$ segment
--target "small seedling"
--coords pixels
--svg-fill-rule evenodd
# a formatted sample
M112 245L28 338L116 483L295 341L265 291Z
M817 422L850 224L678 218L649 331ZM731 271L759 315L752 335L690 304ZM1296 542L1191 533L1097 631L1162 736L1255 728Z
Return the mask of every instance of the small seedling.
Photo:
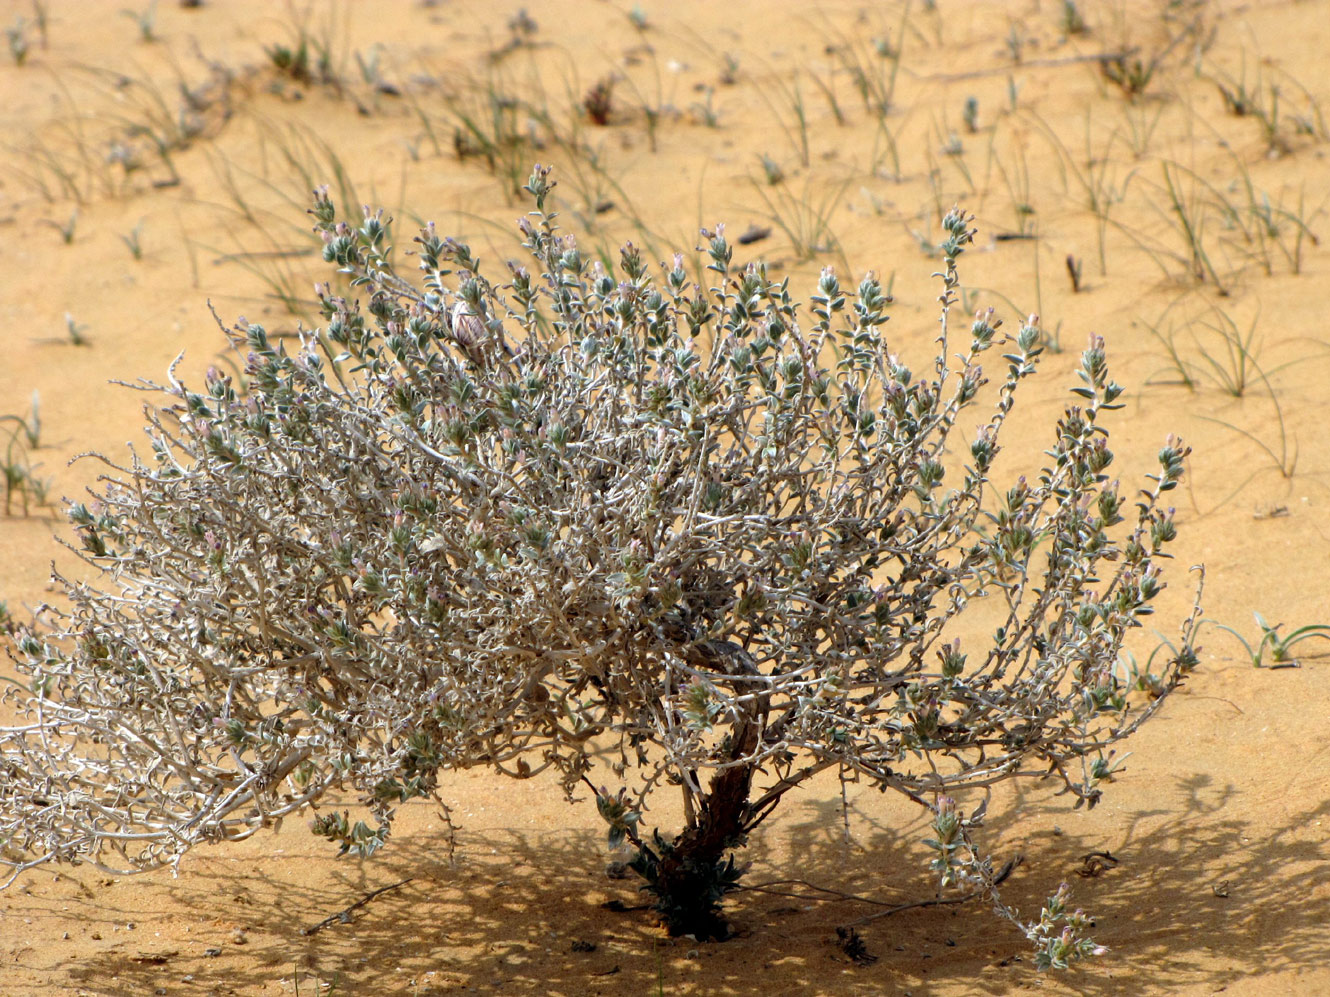
M16 66L23 66L26 62L29 51L29 46L26 35L26 23L22 17L16 19L13 25L5 29L11 56Z
M148 7L141 11L136 11L129 9L124 9L121 13L135 22L139 30L140 41L150 43L158 40L155 31L157 0L152 0Z
M763 153L760 158L765 178L768 185L773 186L785 181L785 173L783 167L770 155Z
M1196 37L1200 29L1200 21L1193 21L1184 27L1161 48L1146 57L1137 56L1138 48L1129 48L1121 52L1103 56L1099 60L1100 71L1104 79L1116 85L1129 102L1134 102L1146 92L1156 73L1175 49L1185 41Z
M962 118L966 131L972 134L978 131L978 102L977 98L973 96L968 96L963 107Z
M24 516L28 514L28 498L25 486L28 472L23 456L23 448L18 444L17 435L11 435L0 470L3 474L5 487L4 512L6 516L11 515L13 498L16 493L22 497Z
M1009 32L1005 39L1006 48L1009 56L1014 63L1019 64L1023 61L1024 49L1028 39L1021 29L1017 21L1013 20L1009 25Z
M1281 129L1281 111L1287 110L1280 102L1284 95L1279 84L1266 79L1258 63L1254 80L1249 82L1245 60L1238 76L1234 77L1220 70L1211 78L1218 90L1227 112L1233 116L1250 118L1259 123L1268 158L1278 158L1292 151L1290 139ZM1315 136L1317 131L1311 119L1287 113L1284 120L1292 120L1292 134ZM1296 80L1289 78L1288 83L1293 90L1302 90L1309 101L1314 117L1317 111L1314 99Z
M17 426L28 449L37 449L40 445L40 437L42 425L40 415L40 396L38 391L34 390L31 399L31 415L26 418L16 415L10 415L0 416L0 423L11 423Z
M273 66L280 72L299 82L308 82L312 79L309 68L309 55L307 39L302 35L297 45L292 47L278 43L267 48L266 52Z
M712 128L719 127L718 117L713 101L715 90L710 86L706 86L702 88L705 95L705 101L693 103L693 109L698 121L707 127Z
M357 50L354 55L363 82L373 89L378 90L390 85L385 83L381 75L380 64L382 50L380 46L375 45L370 47L366 55Z
M1221 277L1206 247L1207 202L1203 196L1207 186L1192 172L1175 164L1164 162L1162 167L1170 212L1168 216L1186 247L1185 258L1189 272L1197 283L1211 282L1221 296L1227 296L1226 278ZM1194 181L1188 186L1184 186L1175 173L1176 169Z
M292 26L295 41L290 44L275 44L265 49L271 63L281 73L300 83L310 84L316 82L340 88L339 76L334 67L334 43L331 26L326 28L316 36L310 30L304 19L295 21Z
M28 459L28 448L19 430L13 430L10 434L5 450L5 456L0 466L5 486L4 515L11 515L13 510L13 498L17 493L22 503L22 514L26 517L30 512L30 499L40 506L48 504L50 481L37 477L34 467Z
M806 179L802 193L797 193L783 185L763 185L754 180L752 185L766 207L765 216L786 235L797 259L807 261L822 253L843 251L833 229L831 219L848 189L849 182L845 181L819 194L815 193L812 183Z
M775 97L765 88L759 88L758 94L767 104L775 120L798 155L801 165L806 168L811 165L811 155L807 112L802 96L799 78L797 72L789 86L778 76L773 78ZM789 111L789 118L784 114L787 107Z
M652 45L644 43L637 48L641 56L637 61L646 63L649 68L649 79L639 82L639 74L628 74L617 77L617 82L622 82L631 90L635 103L644 120L649 150L654 153L658 150L657 131L663 120L674 111L672 96L667 90L661 64Z
M1167 651L1173 656L1186 655L1186 659L1193 668L1199 663L1196 648L1179 648L1174 642L1156 630L1159 640L1142 666L1132 651L1124 652L1114 670L1120 684L1118 690L1109 693L1101 705L1117 708L1121 689L1135 689L1146 693L1155 699L1164 687L1162 675L1153 670L1154 663L1161 653ZM1112 774L1121 770L1130 752L1116 759L1104 775L1112 782Z
M1010 159L1006 162L999 156L991 156L991 162L996 168L999 176L1008 194L1008 200L1015 217L1015 232L1001 234L1007 238L1025 239L1033 236L1033 223L1038 211L1034 204L1034 193L1027 159L1023 145L1016 144Z
M1100 276L1107 276L1107 236L1111 212L1125 201L1128 190L1136 174L1136 169L1128 170L1125 175L1119 172L1112 154L1118 131L1114 130L1102 147L1094 142L1090 115L1086 116L1083 148L1079 155L1074 155L1068 148L1055 128L1036 113L1032 112L1035 120L1082 191L1085 205L1095 218Z
M810 70L809 75L815 85L822 93L837 125L844 126L847 122L847 118L837 98L834 87L834 75L829 72L825 78L817 73Z
M135 260L141 260L143 252L141 241L144 219L140 219L129 234L119 234L119 238L124 242Z
M1292 655L1292 648L1303 641L1317 637L1330 640L1330 624L1311 624L1300 627L1285 636L1281 636L1278 630L1285 625L1281 623L1271 625L1258 612L1253 615L1261 631L1261 636L1255 647L1235 629L1212 620L1207 621L1212 625L1231 634L1241 643L1251 659L1253 667L1287 668L1300 666L1300 661ZM1263 663L1266 648L1270 649L1271 664L1266 667Z
M65 321L68 339L71 344L77 346L84 346L89 345L89 340L84 336L87 326L76 322L74 318L70 312L65 312Z
M1156 62L1119 54L1100 61L1101 73L1106 79L1116 85L1127 98L1133 101L1145 92L1151 81L1157 68Z
M66 222L62 224L52 219L42 219L41 222L55 228L60 234L65 245L71 244L74 236L78 218L78 210L74 209Z
M1088 28L1076 0L1062 0L1060 16L1060 26L1063 33L1068 36L1078 35L1086 33Z
M722 59L722 66L719 81L722 85L731 86L735 84L737 80L739 69L739 62L737 57L730 53L724 53Z
M639 4L635 4L628 14L628 18L633 27L640 31L645 31L649 26L649 22L648 17L643 7Z
M887 33L875 36L865 45L858 34L835 33L832 44L827 46L827 51L834 54L843 72L849 76L861 98L865 110L871 115L880 119L888 114L894 104L894 93L901 63L903 39L906 35L909 16L909 4L904 4L896 35L902 42L892 47Z

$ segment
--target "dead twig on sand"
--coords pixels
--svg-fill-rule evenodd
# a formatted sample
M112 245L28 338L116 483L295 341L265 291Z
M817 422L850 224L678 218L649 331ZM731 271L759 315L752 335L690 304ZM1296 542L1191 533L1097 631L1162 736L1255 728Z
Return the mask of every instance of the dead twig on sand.
M375 898L383 894L397 889L413 881L413 877L398 882L375 890L367 894L358 901L328 917L311 927L301 929L301 935L310 936L335 923L348 923L353 912Z

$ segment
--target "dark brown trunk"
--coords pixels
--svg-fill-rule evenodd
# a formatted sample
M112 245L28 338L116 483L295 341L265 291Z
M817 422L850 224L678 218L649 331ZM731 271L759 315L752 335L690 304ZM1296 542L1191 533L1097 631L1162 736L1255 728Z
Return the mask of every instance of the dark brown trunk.
M753 765L739 764L716 773L700 802L694 819L659 858L651 888L671 935L692 934L699 938L722 939L729 936L729 929L719 910L721 897L734 887L739 874L727 852L744 844L744 831L750 816L749 798L753 779ZM758 744L761 718L768 712L764 696L752 704L731 730L727 761L751 756ZM751 658L741 648L729 642L709 642L697 648L710 668L734 674L758 674Z
M752 778L752 767L744 765L722 771L713 778L709 791L700 804L696 820L676 838L671 849L662 855L653 891L659 898L659 908L672 935L692 934L701 939L722 939L729 936L728 926L719 911L719 902L726 891L727 852L742 845L744 824L748 816L748 799Z

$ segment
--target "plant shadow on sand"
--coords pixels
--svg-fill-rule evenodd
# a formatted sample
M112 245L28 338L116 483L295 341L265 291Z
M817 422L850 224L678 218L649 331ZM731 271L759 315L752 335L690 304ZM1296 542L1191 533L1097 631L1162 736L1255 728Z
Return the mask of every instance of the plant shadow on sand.
M106 936L134 910L138 934L53 975L51 994L78 983L115 997L152 993L328 992L429 994L451 992L577 994L705 993L726 995L1008 993L1025 989L1035 977L1028 944L982 903L908 910L858 928L872 961L855 962L837 945L836 927L874 912L870 905L742 890L726 904L737 937L714 945L667 938L647 910L611 911L604 901L639 904L634 881L606 879L603 835L587 827L545 831L482 828L474 821L463 830L456 868L441 860L436 835L405 832L379 860L330 863L315 843L280 856L223 857L212 854L190 861L188 877L158 880L157 904L135 903L129 880L71 899L63 920ZM1217 990L1250 973L1330 961L1330 937L1323 929L1326 877L1314 822L1330 816L1330 801L1259 830L1226 812L1236 793L1199 778L1177 782L1166 807L1127 815L1111 849L1116 866L1097 869L1083 857L1105 849L1104 821L1091 820L1085 834L1055 827L1067 810L1039 793L1026 794L991 818L985 836L999 861L1019 850L1025 862L1004 886L1003 898L1031 918L1063 878L1075 885L1075 900L1098 917L1095 936L1111 953L1068 977L1044 978L1047 985L1084 994L1119 994L1128 979L1162 990L1201 983ZM896 903L929 897L921 821L875 820L876 796L864 795L854 805L851 845L842 838L839 800L802 802L748 848L749 885L796 880ZM374 890L410 878L409 882L311 934L308 929ZM179 910L198 911L190 936L180 935ZM172 941L149 944L156 928L171 928ZM773 891L808 893L788 881Z

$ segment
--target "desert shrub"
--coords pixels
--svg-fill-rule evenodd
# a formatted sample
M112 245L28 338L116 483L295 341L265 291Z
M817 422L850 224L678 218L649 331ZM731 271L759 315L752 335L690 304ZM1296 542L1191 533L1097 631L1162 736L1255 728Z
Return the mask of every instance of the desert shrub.
M194 844L244 838L332 794L353 795L360 810L323 810L312 830L364 856L383 846L401 803L436 794L440 771L481 766L518 779L552 769L570 799L591 797L672 931L722 937L721 901L742 879L735 852L786 797L826 770L902 793L931 812L939 883L991 895L999 878L973 838L984 808L963 814L955 795L1023 776L1055 780L1076 805L1094 805L1114 771L1112 746L1149 718L1194 664L1195 611L1146 689L1121 667L1124 644L1161 591L1159 561L1176 530L1161 497L1178 483L1187 450L1171 439L1135 502L1120 494L1101 416L1120 405L1098 338L1082 355L1077 401L1056 424L1041 474L989 494L1001 429L1040 352L1036 318L1008 338L988 311L955 336L956 262L975 234L960 210L946 215L936 359L920 374L905 366L883 335L889 298L871 274L851 293L826 269L806 312L761 263L737 267L722 229L703 234L709 288L692 282L683 253L656 269L626 244L614 273L557 229L548 170L537 167L528 184L536 209L519 223L536 269L509 263L500 283L485 276L470 248L426 228L415 241L423 284L399 275L381 212L342 222L324 190L312 210L327 260L351 283L350 298L321 287L322 323L292 352L243 319L230 333L243 355L243 377L211 371L198 392L171 376L147 411L150 453L113 468L92 505L74 504L70 517L98 584L58 576L68 609L45 608L15 645L26 688L8 695L32 720L3 732L0 831L17 870L48 861L91 861L134 870L175 863ZM1042 965L1061 965L1094 949L1062 893L1025 930L1040 947ZM647 797L666 786L681 794L685 825L676 833L643 827ZM968 446L947 449L957 418L984 398L984 417ZM1001 382L987 387L980 356L1000 345Z

